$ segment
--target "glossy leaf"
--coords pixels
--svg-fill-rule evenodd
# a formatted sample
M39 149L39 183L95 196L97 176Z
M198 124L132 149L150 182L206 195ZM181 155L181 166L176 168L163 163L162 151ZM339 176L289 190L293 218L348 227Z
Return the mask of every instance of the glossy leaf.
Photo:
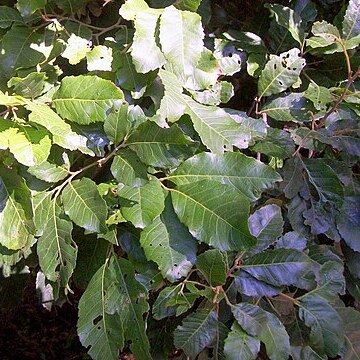
M212 250L208 250L197 257L196 264L197 269L202 273L209 284L214 287L219 286L225 284L226 279L227 267L226 260L223 254L219 250L213 249Z
M244 263L241 268L259 280L269 283L276 286L289 285L295 283L297 279L307 271L311 265L310 259L303 253L299 251L288 249L281 249L277 250L269 250L251 257L244 261Z
M160 182L156 180L153 180L148 183L139 187L133 187L120 185L118 191L119 200L121 207L121 211L125 219L131 222L135 227L144 228L150 225L157 216L161 214L164 208L164 194Z
M159 216L148 226L144 230L141 234L140 242L145 252L147 259L157 263L161 271L162 275L172 282L173 282L188 274L196 259L196 248L197 242L189 233L185 226L179 221L172 207L170 199L168 197L164 212Z
M76 180L69 183L62 192L62 197L65 213L78 225L89 231L100 233L106 231L105 222L107 215L107 208L105 202L101 197L95 183L91 180L87 178L83 178L80 180Z
M107 111L115 105L119 105L122 103L123 95L122 91L109 81L100 78L96 76L84 75L78 76L71 76L63 78L60 87L54 95L53 102L57 113L62 117L79 124L89 124L93 122L104 122Z
M197 354L207 346L211 345L214 340L216 333L216 328L217 318L215 312L211 311L198 311L188 316L183 320L182 325L178 326L174 334L174 340L175 346L184 350L185 354L191 357L196 357Z
M249 217L249 229L253 236L257 238L256 250L260 251L266 248L271 244L275 242L282 233L284 221L283 221L280 207L276 205L272 204L271 205L267 205L259 209L255 212Z
M336 356L342 345L344 340L344 335L342 322L340 317L327 301L319 296L308 294L310 295L305 295L300 298L301 304L300 302L299 316L304 321L307 326L311 327L310 340L310 345L320 353L325 353L330 356Z
M194 156L184 162L167 178L171 181L178 185L182 185L204 180L209 180L232 186L245 196L251 200L257 199L263 190L270 187L277 181L281 180L280 176L271 168L264 164L252 158L246 156L238 152L217 155L205 152Z
M195 238L221 250L238 250L247 248L254 245L254 240L249 232L247 224L247 217L249 209L249 201L230 186L207 180L197 182L179 186L174 189L170 189L173 205L176 213L180 220L188 227L190 232ZM211 189L211 196L209 196L209 189Z
M146 122L138 127L136 131L129 137L127 144L132 150L136 152L141 161L146 164L153 166L166 168L178 166L184 159L193 155L197 147L197 144L184 134L178 126L174 125L166 130L159 127L154 123L150 122Z
M231 331L226 338L225 343L224 352L227 360L254 360L260 350L260 341L256 338L249 335L245 332L242 329L236 322L232 326Z
M289 337L283 325L277 317L255 305L247 303L243 303L232 306L231 309L236 320L242 328L251 336L255 336L265 344L266 350L268 355L271 360L277 360L288 358L290 351Z

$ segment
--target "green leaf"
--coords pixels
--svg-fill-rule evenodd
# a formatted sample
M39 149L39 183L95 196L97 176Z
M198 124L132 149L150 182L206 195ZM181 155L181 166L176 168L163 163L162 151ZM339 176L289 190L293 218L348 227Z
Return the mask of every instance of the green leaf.
M203 42L204 32L202 28L200 15L191 12L178 10L173 6L165 8L161 16L160 25L160 38L161 48L167 62L165 68L176 76L183 85L187 83L187 77L192 74L201 56L203 48Z
M45 8L45 7L47 0L18 0L17 3L17 7L23 17L26 17L32 14L38 10L41 9Z
M8 249L13 250L21 249L31 242L33 230L32 211L30 200L31 197L30 192L26 185L24 180L12 171L6 170L0 167L0 243Z
M271 55L269 60L261 73L258 84L258 93L260 97L267 96L279 93L285 90L298 81L300 73L305 65L305 60L300 55L300 49L294 48L290 50L279 55L280 56Z
M174 343L177 348L181 348L187 356L194 358L206 347L212 344L215 338L216 334L217 317L215 312L202 310L191 314L184 319L182 325L177 327L174 333Z
M257 238L256 252L259 252L265 249L270 245L275 242L282 233L283 229L284 222L282 216L280 207L274 204L270 204L262 207L251 215L248 220L249 224L249 228L252 235Z
M196 101L205 105L218 105L221 103L227 103L234 95L234 89L233 85L229 82L225 81L221 81L210 87L212 88L202 91L191 91L191 95Z
M128 186L133 187L139 187L144 185L147 183L148 179L146 166L142 163L136 154L130 150L125 148L121 150L119 154L115 156L111 166L111 172L115 179L121 183Z
M267 354L271 360L282 360L287 359L290 354L290 348L289 337L283 325L276 316L262 309L258 306L247 303L242 303L232 306L231 309L235 318L241 327L250 335L255 336L265 344Z
M173 182L177 185L183 185L203 180L209 180L218 182L224 184L230 185L238 190L242 194L251 200L255 200L260 197L262 191L272 186L277 181L282 180L278 173L268 166L250 157L248 157L239 152L230 152L220 155L204 152L194 156L182 163L167 179Z
M161 214L164 209L164 195L161 184L158 180L154 179L142 186L138 187L134 187L119 185L117 194L118 194L121 207L121 211L125 219L131 222L134 226L142 229L150 225L157 216Z
M128 139L126 143L130 148L131 150L135 151L142 162L149 165L157 167L166 168L179 166L182 161L193 155L196 150L198 145L182 132L182 131L176 124L168 128L164 129L159 127L154 123L148 121L137 128Z
M131 49L131 54L135 68L138 73L147 73L150 71L155 70L163 66L166 61L164 56L157 44L155 36L158 20L162 10L149 8L145 1L127 1L120 9L119 14L127 20L134 20L135 32Z
M93 277L79 301L79 317L77 325L77 330L81 344L90 348L88 353L94 359L103 359L116 360L118 357L118 349L124 347L124 335L122 329L122 318L124 314L110 312L108 308L108 300L111 289L116 285L116 281L113 277L112 273L106 264L99 268Z
M322 201L340 201L344 194L344 190L342 185L337 175L326 162L322 159L302 159L305 166L305 169L309 177L309 181L313 184L317 191L319 196Z
M289 31L294 39L295 39L301 46L304 40L304 30L302 26L302 20L300 16L293 10L287 7L283 6L279 4L265 4L265 7L271 11L274 16L277 23L281 26Z
M69 171L63 167L62 166L58 166L54 164L47 161L45 161L40 164L29 167L28 170L29 174L30 174L41 180L51 183L55 183L66 178L69 174Z
M75 34L73 32L67 40L65 51L61 54L61 56L69 60L70 65L75 65L79 63L82 59L84 59L87 53L91 51L90 42L88 39L78 36Z
M53 104L57 112L60 116L76 123L85 125L95 122L104 122L108 110L117 105L121 105L123 98L123 92L111 82L100 78L96 76L81 75L79 76L69 76L62 79L60 88L55 92L53 99Z
M42 94L45 86L45 79L47 78L46 73L42 72L38 73L37 72L33 72L23 78L18 77L14 77L9 80L7 84L10 87L14 87L14 92L19 95L26 97L24 98L29 98L34 99Z
M224 352L227 360L254 360L260 350L260 341L256 338L247 334L242 329L236 322L232 326L231 331L226 338L225 343Z
M200 135L202 141L205 146L215 153L222 154L226 150L232 150L233 145L242 148L243 139L240 126L235 122L233 118L222 109L214 106L208 106L197 103L188 96L184 95L183 98L187 106L186 113L190 115L196 132Z
M59 116L47 105L41 105L30 103L25 107L32 112L29 116L30 121L41 125L47 129L53 136L53 142L66 149L73 150L78 150L86 154L92 154L91 150L87 148L87 138L72 131L71 126L68 124Z
M353 360L360 359L360 338L358 333L360 320L360 313L354 309L349 307L343 307L336 309L342 319L344 324L345 344L346 351L344 355L344 360Z
M111 48L103 45L98 45L93 47L91 51L86 53L87 65L88 72L89 71L111 71L112 69L112 63L113 59L112 50Z
M275 128L269 128L268 133L265 139L258 142L252 148L252 150L258 152L271 156L283 159L291 157L295 150L295 144L291 137L289 133L283 130Z
M269 250L255 255L245 260L241 267L241 269L247 272L257 279L276 286L289 285L296 283L297 279L307 272L311 266L311 262L310 258L300 251L289 249L280 249L276 250Z
M174 286L168 286L161 290L152 307L152 313L155 319L158 320L175 315L176 311L177 305L171 305L173 306L168 305L168 302L175 297L179 296L179 293L181 289L181 284Z
M211 249L213 250L208 250L197 257L196 264L197 269L202 273L206 280L210 285L214 287L219 286L225 284L227 272L227 267L226 260L223 255L220 251L216 249Z
M342 37L345 43L350 42L354 43L355 47L360 41L360 4L359 0L350 0L343 20L342 29Z
M65 212L70 218L76 224L91 232L101 233L106 231L105 222L107 215L107 209L105 201L101 198L96 185L93 181L88 178L83 178L81 179L70 182L64 189L62 193L62 199Z
M187 10L189 11L196 12L202 1L203 0L180 0L176 2L176 6L181 10Z
M303 346L305 347L298 346L293 346L291 355L294 360L325 360L328 358L323 356L315 352L310 346Z
M305 323L309 327L311 327L310 338L310 344L317 352L326 354L333 357L337 355L343 344L344 340L344 333L342 321L340 317L335 310L326 300L319 296L309 293L297 299L300 300L299 316Z
M110 261L110 270L116 283L110 290L108 300L108 309L110 313L116 311L121 317L121 328L125 333L125 339L131 341L130 349L134 355L138 360L151 360L149 341L146 334L146 324L144 320L144 314L149 311L149 306L147 300L147 293L145 287L138 282L135 278L135 271L130 261L123 258L117 258L113 257Z
M337 227L341 236L345 241L349 247L358 252L360 252L360 245L358 240L358 236L360 231L360 200L359 196L353 197L345 197L344 202L339 212L336 217Z
M317 110L326 110L328 102L329 103L333 101L331 93L329 89L325 87L317 85L316 83L311 82L308 87L304 94L306 98L312 101L314 105Z
M170 189L173 205L176 213L181 221L188 227L191 234L197 239L223 251L230 250L239 250L248 248L254 244L254 239L250 234L248 229L247 220L249 209L249 200L235 190L233 187L208 180L205 180L197 182L178 186L174 189Z
M0 118L0 132L1 136L0 141L0 149L5 150L8 148L18 162L26 166L32 166L40 164L48 158L51 146L51 141L46 131L36 129L26 125L18 125L11 121Z
M239 293L244 295L256 297L269 296L273 296L277 295L281 292L281 288L276 287L269 284L265 282L258 280L254 277L245 271L239 270L234 273L234 285L236 289Z
M165 277L170 281L173 282L188 274L196 260L196 252L197 242L189 233L185 226L179 221L172 207L170 197L166 201L165 210L160 216L156 217L154 221L142 231L140 238L140 242L145 252L147 259L157 263L162 274Z
M40 45L43 40L43 36L30 28L18 26L14 26L2 37L0 56L0 69L7 74L13 74L14 71L20 68L27 68L35 66L45 60L45 57L42 52L38 51Z
M65 287L68 286L69 281L76 265L77 247L72 238L72 234L73 226L71 221L61 218L61 209L56 203L56 199L54 199L50 205L49 203L48 214L42 236L38 239L37 248L37 252L39 259L39 263L42 270L46 277L51 281L55 282L60 279L60 285Z
M274 119L280 121L286 121L299 122L310 121L311 119L309 112L314 110L310 103L304 95L303 93L291 93L278 96L267 101L263 106L262 111Z
M17 23L19 25L23 24L23 20L21 16L17 10L11 7L5 6L0 6L0 28L4 29L10 27L13 23Z

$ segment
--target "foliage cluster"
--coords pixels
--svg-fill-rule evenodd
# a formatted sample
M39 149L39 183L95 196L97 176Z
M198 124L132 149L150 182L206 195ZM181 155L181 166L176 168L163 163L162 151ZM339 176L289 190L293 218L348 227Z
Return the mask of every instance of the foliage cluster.
M71 293L74 286L85 289L79 304L78 335L92 359L117 359L119 350L131 352L137 360L182 358L249 360L257 358L307 360L340 356L345 359L360 359L360 313L356 310L360 300L360 226L358 160L360 154L359 123L360 110L359 83L360 0L298 0L255 4L242 15L242 3L202 0L128 0L120 2L81 0L19 0L0 7L0 254L2 302L11 301L12 286L29 272L37 273L36 285L44 305L50 307Z

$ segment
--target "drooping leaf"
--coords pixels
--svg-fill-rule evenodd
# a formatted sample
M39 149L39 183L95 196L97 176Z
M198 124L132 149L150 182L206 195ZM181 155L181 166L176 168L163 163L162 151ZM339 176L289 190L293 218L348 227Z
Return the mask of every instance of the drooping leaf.
M184 319L182 325L178 326L174 333L174 342L176 347L183 349L187 356L195 358L197 354L212 343L216 335L216 329L217 317L214 311L207 311L203 310L191 314Z
M33 232L32 209L30 201L30 192L25 183L24 179L20 178L17 174L12 171L7 171L3 168L0 168L0 243L8 249L13 250L17 250L23 248L31 242Z
M89 124L95 122L104 122L107 111L113 107L122 103L123 97L122 91L109 81L95 76L83 75L77 76L69 76L62 79L60 88L55 92L53 99L53 104L58 114L62 117L79 124Z
M173 205L176 213L180 220L188 227L190 232L195 238L221 250L240 250L254 245L254 240L248 231L247 219L249 208L249 200L239 193L230 186L209 180L204 180L188 184L178 186L174 189L170 189Z
M274 204L270 204L262 207L252 214L249 218L249 228L252 235L257 238L256 252L260 252L276 241L277 239L282 233L284 221L283 221L280 207Z
M225 284L226 279L227 267L226 260L223 255L219 250L215 249L211 249L201 254L197 257L196 264L197 269L201 272L209 284L214 287L219 286Z
M101 233L106 231L105 222L107 215L107 209L105 201L101 198L96 185L93 181L88 178L84 178L70 182L64 189L62 193L62 200L65 212L76 224L91 232Z
M52 201L49 207L45 226L42 235L39 239L37 245L37 253L39 257L39 263L42 270L46 277L51 281L55 282L59 279L61 286L67 286L70 278L76 265L77 247L72 238L72 231L73 227L72 222L60 217L61 213L60 207L56 203L56 199Z
M122 331L122 318L123 314L114 313L109 311L107 302L109 297L109 293L116 283L108 266L106 264L101 266L92 278L79 302L79 317L77 325L77 330L80 341L84 346L90 346L89 353L94 359L100 359L105 358L111 360L116 360L118 357L118 349L124 347L124 335Z
M121 211L125 219L131 222L135 227L144 228L150 225L157 216L161 214L164 208L164 194L160 182L154 179L141 187L119 186L118 191L119 200L121 207Z
M126 143L132 150L136 152L142 162L149 165L163 168L179 166L182 161L193 155L198 145L182 132L180 128L175 124L166 130L159 127L154 123L148 121L137 128L128 139Z
M121 329L124 331L125 339L131 341L130 349L136 358L140 360L151 360L149 341L146 334L146 324L144 320L144 313L148 312L149 308L147 300L147 293L145 287L138 282L135 278L135 271L130 261L123 258L117 258L113 257L110 261L110 268L113 278L116 283L110 290L108 297L108 309L109 313L117 312L120 316L121 320Z
M251 200L257 199L260 195L262 191L271 186L276 181L281 181L280 176L270 167L252 158L246 156L238 152L230 152L220 155L204 152L194 156L184 162L167 178L178 185L182 185L204 180L209 180L218 182L224 184L230 185L235 188L244 195Z
M177 280L187 275L195 262L196 258L196 248L197 242L189 233L185 226L179 221L172 207L170 198L167 198L164 212L159 216L148 226L144 230L141 234L140 242L145 252L147 259L157 263L162 273L162 275L172 282Z
M280 360L287 359L290 354L290 348L289 337L283 325L276 316L264 310L258 306L247 303L241 303L231 307L231 309L235 318L241 327L251 336L255 336L265 344L267 354L271 360Z
M241 268L259 280L263 281L276 286L290 285L296 282L299 277L307 272L311 266L311 260L302 252L290 249L280 249L276 250L269 250L255 255L245 260Z
M295 83L298 80L300 73L305 65L305 60L300 55L300 49L294 48L290 50L279 55L280 56L271 55L270 58L260 76L258 84L258 93L260 97L267 96L279 93Z
M336 356L343 344L344 340L344 334L343 325L340 317L335 310L326 300L319 296L311 294L306 294L299 299L300 301L299 316L309 328L311 326L310 341L311 346L320 353L324 353L330 356Z
M224 352L227 360L254 360L260 350L260 341L256 338L250 335L243 331L241 327L235 322L232 326L231 331L228 335L225 341Z

